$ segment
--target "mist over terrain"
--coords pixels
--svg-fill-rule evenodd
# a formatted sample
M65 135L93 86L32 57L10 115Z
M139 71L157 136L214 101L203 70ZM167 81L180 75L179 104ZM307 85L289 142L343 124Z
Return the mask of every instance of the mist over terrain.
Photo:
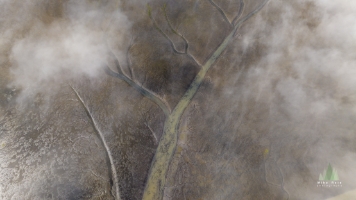
M154 93L171 108L175 107L201 68L233 29L230 23L241 8L240 1L208 0L137 0L133 1L58 0L54 1L34 0L0 0L0 179L0 199L142 199L152 160L163 132L166 116L158 106L124 81L109 75L104 69L108 67L118 73L118 62L123 72L140 86ZM356 189L356 81L356 58L354 52L356 48L356 2L344 0L270 0L259 12L240 27L228 46L207 73L200 87L180 119L178 143L167 174L163 199L325 199L337 196ZM317 188L318 177L330 163L337 171L343 187ZM243 17L263 2L262 0L244 0ZM113 160L114 171L107 157L109 153ZM117 198L116 178L120 197Z

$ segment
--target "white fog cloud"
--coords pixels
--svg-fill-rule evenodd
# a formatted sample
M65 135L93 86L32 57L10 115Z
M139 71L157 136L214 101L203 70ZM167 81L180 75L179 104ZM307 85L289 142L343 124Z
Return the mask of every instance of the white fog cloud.
M120 51L127 38L127 34L131 25L127 18L119 9L114 1L111 6L102 7L98 2L80 1L69 1L61 5L58 3L53 6L48 3L40 2L40 0L30 0L21 5L16 2L5 1L1 3L10 10L23 11L23 15L18 16L14 13L7 11L6 16L1 18L3 24L8 25L7 29L3 30L4 36L1 40L6 40L11 46L9 55L11 64L11 71L13 78L13 83L10 85L23 89L19 97L20 100L42 91L46 92L54 90L55 86L62 82L72 79L79 78L84 75L94 78L106 63L109 48L115 48L115 52L120 57ZM52 13L60 12L61 16L53 17Z

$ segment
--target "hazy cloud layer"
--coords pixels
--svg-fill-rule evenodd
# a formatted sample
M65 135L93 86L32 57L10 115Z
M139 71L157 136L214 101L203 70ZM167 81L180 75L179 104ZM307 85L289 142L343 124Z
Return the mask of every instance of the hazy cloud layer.
M222 186L224 192L218 192L213 185L205 197L216 199L232 194L241 195L242 191L236 189L236 185L228 185L229 180L239 186L245 182L232 178L239 175L236 166L258 156L264 149L268 149L268 155L264 159L265 164L248 167L254 168L258 178L249 177L245 179L248 185L255 180L261 181L259 186L268 188L267 194L275 190L286 198L293 199L323 199L356 188L355 174L356 156L355 142L356 138L356 98L355 94L356 82L356 58L353 53L356 48L355 37L356 4L349 1L341 1L319 0L315 1L301 0L271 0L259 14L244 25L235 41L235 56L231 56L233 63L230 70L224 61L218 62L210 75L217 87L214 89L224 91L224 95L213 96L225 105L209 103L209 112L195 116L201 121L207 121L213 119L212 123L200 125L200 127L208 126L213 131L194 137L206 137L211 139L210 145L219 150L219 142L223 141L223 129L229 129L228 141L230 145L221 145L224 153L232 160L239 156L247 156L236 163L231 161L226 169L215 172L212 164L209 172L216 173L212 176L221 178L223 173L228 175L220 184L216 181L216 187ZM335 167L343 184L343 188L323 189L317 188L316 184L320 174L326 167L329 162ZM255 150L252 155L229 150L240 147L253 148L254 144L262 150ZM246 134L253 142L245 146L240 137ZM218 158L225 164L224 159L216 155L214 162L219 163ZM216 90L206 90L201 93L206 95ZM221 69L227 70L221 77ZM255 189L247 189L250 195ZM267 180L276 185L268 185ZM201 120L199 116L204 116L205 120ZM197 135L197 131L190 134ZM267 178L265 183L265 173Z
M341 191L355 188L355 155L356 89L356 58L353 53L356 48L356 3L351 1L312 0L271 0L263 10L251 20L247 22L236 40L243 53L247 51L262 52L255 58L240 56L235 63L251 63L237 73L227 73L218 80L216 74L210 74L215 84L221 86L215 89L224 91L225 95L206 100L212 102L207 109L202 105L202 110L208 110L197 118L202 123L212 116L216 116L212 122L200 127L219 133L226 128L227 148L223 148L222 152L227 158L235 158L236 153L229 149L239 148L248 149L255 145L258 152L269 149L265 156L266 161L271 167L265 171L272 171L280 167L281 175L285 177L283 189L291 194L290 199L317 199L322 193L314 187L319 174L329 161L337 168L340 178L345 184ZM117 2L113 2L110 6L100 7L100 4L87 1L67 1L61 5L52 4L39 0L16 1L2 0L0 4L1 37L0 44L8 46L13 80L12 86L23 88L20 99L41 91L50 92L59 83L86 75L93 78L100 72L101 67L105 64L110 45L120 59L124 59L124 54L119 51L126 41L130 24L125 16L117 10ZM199 169L201 174L220 178L221 171L227 175L221 182L223 186L238 173L236 169L244 169L245 166L237 167L228 159L225 171L217 167L219 157L214 154L218 147L214 146L209 154L216 162L209 165L203 164L210 170L206 172ZM242 192L232 186L222 193L213 189L205 195L216 198ZM223 139L211 135L195 140L204 143L210 138L216 145ZM243 144L238 137L245 134L251 143ZM200 89L207 97L211 91ZM275 176L275 184L282 184L279 178ZM213 66L221 71L226 66ZM192 135L196 135L198 131L192 131ZM199 127L197 122L193 127ZM239 160L235 163L245 163ZM253 157L254 153L246 156ZM143 1L134 1L142 4ZM234 111L240 115L235 116ZM309 174L303 174L307 170Z
M4 41L9 42L10 50L11 71L14 78L12 86L23 88L20 99L30 96L41 91L47 92L53 90L55 86L62 82L85 75L95 77L100 69L105 65L109 49L110 48L108 44L113 45L120 58L120 48L124 42L130 26L126 16L119 11L117 1L102 6L99 2L80 1L48 2L46 3L39 0L25 1L27 2L9 1L1 1L2 7L5 12L1 18L1 23L7 27L2 31L3 35L1 39Z
M356 3L348 1L334 1L326 0L308 1L304 0L292 1L284 1L272 0L258 17L256 23L251 24L252 33L243 37L244 44L249 45L258 43L263 53L257 65L249 68L246 87L252 97L262 104L268 104L271 124L268 136L277 136L276 147L273 151L283 155L279 164L285 168L285 175L290 177L286 183L287 192L294 193L294 198L298 198L316 195L320 195L320 190L315 190L309 187L303 189L305 180L300 174L293 176L288 169L288 162L297 164L304 162L310 173L309 178L317 180L318 176L323 166L330 162L338 169L340 177L345 183L342 190L348 190L356 187L356 182L351 178L356 172L351 166L356 166L354 144L355 146L356 98L355 94L356 82L356 58L354 52L356 48L356 35L354 22L356 18ZM283 137L289 138L289 145L281 146ZM302 160L297 160L301 152L303 153Z

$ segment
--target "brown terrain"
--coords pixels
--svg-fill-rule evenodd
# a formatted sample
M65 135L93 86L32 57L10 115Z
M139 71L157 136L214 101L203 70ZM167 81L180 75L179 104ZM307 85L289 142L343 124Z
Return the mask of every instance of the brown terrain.
M332 12L325 14L324 7L310 0L271 0L239 27L218 56L214 57L229 34L234 33L234 23L250 14L267 1L259 0L184 0L180 1L166 0L83 0L79 1L61 0L30 0L25 2L18 0L0 0L0 199L8 200L63 199L116 199L126 200L149 199L151 180L155 193L151 199L178 200L225 200L326 199L340 195L356 188L356 115L355 110L356 97L352 91L352 71L341 71L355 59L344 47L342 34L333 36L327 25L333 23ZM172 138L177 137L176 144L172 142L162 145L170 125L166 120L195 82L194 78L212 59L216 58L183 110ZM318 177L330 162L336 168L343 187L317 188ZM146 94L142 90L147 91L168 107L167 112ZM156 168L163 180L155 177L154 163L162 162L168 167ZM133 81L136 87L124 80L123 76ZM172 147L172 154L168 155L168 147ZM235 20L240 10L242 16Z

